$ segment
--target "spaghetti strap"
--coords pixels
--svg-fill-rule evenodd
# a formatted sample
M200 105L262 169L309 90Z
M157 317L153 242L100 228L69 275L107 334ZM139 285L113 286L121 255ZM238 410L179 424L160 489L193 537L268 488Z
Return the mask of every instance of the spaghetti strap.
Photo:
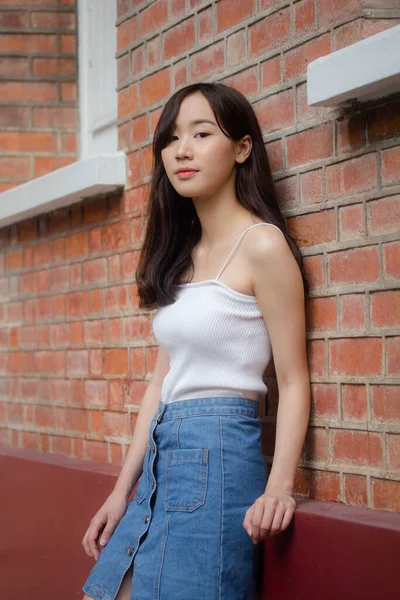
M274 227L284 236L284 235L280 228L270 223L262 222L263 223L258 223L254 224L248 228L243 232L242 233L234 246L231 252L228 256L222 267L222 268L215 279L216 280L218 280L223 271L233 257L236 250L246 232L253 228L254 227L261 225L266 225Z

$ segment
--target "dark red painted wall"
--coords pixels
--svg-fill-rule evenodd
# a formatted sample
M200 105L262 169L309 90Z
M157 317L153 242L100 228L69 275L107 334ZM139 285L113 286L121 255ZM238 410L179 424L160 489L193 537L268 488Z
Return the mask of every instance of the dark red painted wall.
M55 600L82 599L81 587L94 563L84 552L81 541L92 517L112 490L120 469L100 464L30 451L5 448L0 448L0 471L1 483L0 504L1 524L0 547L0 599L5 600ZM288 530L267 540L263 548L263 600L398 600L398 582L400 547L400 514L357 508L335 503L296 498L298 507Z

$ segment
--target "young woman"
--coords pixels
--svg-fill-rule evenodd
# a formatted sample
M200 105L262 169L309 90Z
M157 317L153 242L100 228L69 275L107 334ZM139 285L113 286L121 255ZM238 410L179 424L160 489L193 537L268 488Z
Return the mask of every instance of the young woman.
M91 522L83 540L85 551L97 560L83 587L85 600L254 600L258 573L260 541L287 529L296 507L293 495L294 479L309 420L310 388L306 351L304 296L307 289L299 248L288 234L275 197L273 181L259 125L249 102L237 90L219 83L198 83L179 90L166 103L153 137L154 166L149 198L145 238L136 275L141 308L157 308L152 329L160 346L154 372L143 398L132 442L113 492ZM264 402L267 389L262 376L273 354L279 392L276 444L273 465L268 474L262 453L259 402ZM140 480L132 501L127 500L139 476Z

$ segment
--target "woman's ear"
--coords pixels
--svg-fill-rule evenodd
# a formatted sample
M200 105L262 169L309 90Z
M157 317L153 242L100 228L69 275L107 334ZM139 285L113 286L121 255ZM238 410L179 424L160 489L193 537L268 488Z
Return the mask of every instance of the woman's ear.
M237 151L236 158L236 162L241 163L241 164L245 162L250 154L252 149L252 139L250 135L245 135L242 139L236 142Z

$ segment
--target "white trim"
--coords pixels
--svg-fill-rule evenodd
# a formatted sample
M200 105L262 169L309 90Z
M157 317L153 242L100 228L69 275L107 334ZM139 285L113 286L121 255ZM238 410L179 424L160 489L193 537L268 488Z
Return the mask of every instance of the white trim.
M355 99L363 101L381 97L400 91L400 24L354 44L312 61L307 68L307 97L309 106L337 106Z
M126 184L126 153L120 152L112 155L97 155L71 164L17 186L0 194L0 227L1 227L70 205L92 196L117 190Z
M117 46L117 29L115 25L117 17L117 0L79 0L77 13L78 19L78 54L79 74L80 158L105 153L114 153L118 151L118 125L117 62L116 58Z

